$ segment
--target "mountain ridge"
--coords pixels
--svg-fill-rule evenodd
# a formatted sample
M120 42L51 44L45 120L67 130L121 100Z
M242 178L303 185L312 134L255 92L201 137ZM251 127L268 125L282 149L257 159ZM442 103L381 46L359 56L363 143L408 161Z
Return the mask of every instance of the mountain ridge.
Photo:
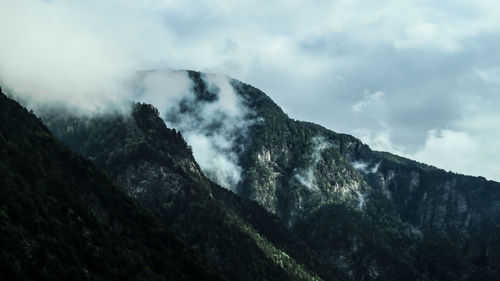
M407 275L420 279L460 280L489 279L499 273L495 266L494 245L486 241L495 241L495 231L498 220L498 183L485 182L492 187L483 190L484 183L481 178L457 177L465 180L452 182L454 175L433 167L387 153L372 151L369 147L350 135L336 133L316 124L291 119L266 95L258 89L237 80L226 80L189 70L186 75L191 87L179 101L179 106L172 104L159 108L165 122L185 136L190 134L211 142L214 135L232 145L229 149L229 160L238 157L235 163L242 171L241 181L231 189L241 197L255 201L272 213L276 214L297 235L320 254L322 267L333 267L344 279L397 280L404 277L397 270L403 268ZM230 95L232 90L239 100L238 107L244 106L244 115L235 115L230 112L212 111L211 117L200 114L221 102L223 96ZM154 74L156 79L168 79L169 72L154 71L144 73L140 83L147 83L147 75ZM368 224L379 237L365 236L366 228L363 224ZM350 217L356 227L346 229L341 222ZM241 127L226 128L228 121L234 120ZM344 229L340 236L326 230L335 228ZM328 247L315 243L319 234ZM393 256L391 265L385 260L384 255ZM217 154L228 153L228 147L224 146ZM230 139L236 139L245 146L238 146ZM202 166L203 173L213 174L214 170L208 171ZM322 218L334 219L338 214L343 214L338 219L326 221ZM198 123L185 123L182 117ZM463 203L465 197L470 197L472 201ZM467 190L475 190L479 192L469 194ZM408 250L404 245L412 245ZM64 136L64 132L55 135ZM53 131L59 126L52 126Z
M99 167L108 172L118 185L147 209L151 210L162 223L171 228L192 247L204 255L227 276L232 279L247 280L315 280L319 279L311 268L316 259L314 253L283 226L277 217L268 213L255 203L240 198L231 192L213 183L204 177L182 136L174 130L168 129L158 115L158 111L148 104L135 104L130 116L116 115L80 120L72 117L66 118L56 114L50 117L46 116L45 121L56 135L75 151L93 160Z

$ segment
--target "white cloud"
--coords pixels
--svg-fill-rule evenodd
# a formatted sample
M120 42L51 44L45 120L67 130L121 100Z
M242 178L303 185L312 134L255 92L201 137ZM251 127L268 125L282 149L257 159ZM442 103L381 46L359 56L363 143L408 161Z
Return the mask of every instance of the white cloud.
M396 48L408 49L415 48L420 48L427 49L425 48L433 47L440 51L454 53L462 50L462 46L460 42L461 31L453 28L437 25L439 24L428 22L420 22L409 25L405 30L405 38L398 40L394 44Z
M500 65L496 66L495 66L484 69L477 69L474 71L476 75L480 77L481 79L487 83L495 84L500 85Z
M378 129L372 131L372 130L366 128L360 129L355 130L355 136L359 138L363 142L369 145L371 149L382 151L386 151L400 155L406 155L404 146L396 145L392 140L391 131L392 130L382 123Z
M93 110L107 103L121 102L127 94L125 82L132 72L141 68L154 56L155 60L163 58L156 42L166 41L161 22L155 14L144 10L136 11L133 5L121 4L117 1L102 2L93 0L84 2L55 0L49 1L21 0L17 1L0 1L0 31L2 35L0 47L0 78L3 84L25 98L29 98L34 103L52 103L61 102L77 107ZM156 41L151 40L156 37Z
M378 170L380 166L381 162L377 162L373 164L368 162L360 161L355 161L350 164L354 167L353 168L365 174L374 173L376 173Z
M294 169L294 177L298 182L311 191L319 191L320 189L317 184L315 175L315 171L318 165L321 160L323 151L332 147L333 145L324 138L325 137L318 136L311 138L312 149L311 158L311 162L309 166L302 169Z
M460 173L476 175L482 175L493 180L500 181L500 176L497 171L500 171L500 165L494 155L499 155L500 151L497 144L499 134L487 136L477 136L461 131L456 131L443 129L441 130L434 130L430 131L424 147L418 152L412 156L417 160Z
M359 113L372 110L378 110L384 105L383 100L385 96L385 92L379 91L372 93L371 92L366 90L364 93L364 95L363 99L352 106L352 110L357 113Z
M249 127L256 122L254 115L244 104L242 98L235 93L227 76L211 74L201 75L201 79L212 97L208 99L200 98L192 91L193 83L186 71L149 71L140 73L134 83L136 91L135 99L152 104L158 108L168 127L177 129L182 133L187 142L192 148L194 157L207 176L225 188L234 190L241 179L242 169L239 165L239 156L237 151L245 149L246 139ZM241 142L237 144L237 138Z
M226 74L249 83L265 91L294 118L316 122L338 131L356 134L356 129L363 128L369 144L395 152L419 150L432 144L426 142L429 130L444 128L457 132L463 132L477 142L491 139L488 129L469 129L467 123L484 128L500 121L489 107L498 107L499 74L500 2L491 0L397 1L370 2L357 0L319 1L235 1L91 0L81 1L59 0L0 0L0 83L33 103L64 103L85 110L100 110L130 97L127 82L135 71L160 68L179 69L192 69ZM500 153L481 146L477 153L484 158L500 158ZM376 89L385 96L371 93L360 99L357 94L365 89ZM151 97L153 103L166 103L166 97Z
M160 112L160 116L164 116L165 112L168 108L177 104L186 96L190 94L192 83L191 81L184 71L148 71L146 72L140 72L135 78L142 83L135 85L137 93L133 99L136 99L141 102L155 105Z
M363 142L368 143L374 150L388 151L396 154L405 157L451 171L468 175L481 175L491 180L500 181L500 164L495 156L500 154L500 149L497 144L500 134L499 128L495 128L496 130L489 131L489 133L475 134L470 131L458 131L447 129L434 129L429 131L424 146L415 152L408 152L404 147L394 144L389 131L382 131L375 134L368 130L358 130L358 136ZM352 163L356 169L367 172L368 163L360 162ZM479 124L489 124L484 120L480 120ZM499 125L493 125L495 127Z

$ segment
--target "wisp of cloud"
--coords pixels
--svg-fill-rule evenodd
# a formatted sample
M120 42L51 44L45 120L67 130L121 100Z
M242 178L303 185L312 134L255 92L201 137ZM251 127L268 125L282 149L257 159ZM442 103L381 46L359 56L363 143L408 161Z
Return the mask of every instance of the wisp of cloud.
M245 143L248 130L256 120L253 113L245 105L241 97L236 94L228 77L220 75L181 71L148 71L140 74L136 81L136 98L140 101L153 104L159 109L162 117L167 125L180 131L192 149L195 158L204 172L208 177L227 189L234 190L241 179L242 169L239 164L239 155L245 148L240 144Z

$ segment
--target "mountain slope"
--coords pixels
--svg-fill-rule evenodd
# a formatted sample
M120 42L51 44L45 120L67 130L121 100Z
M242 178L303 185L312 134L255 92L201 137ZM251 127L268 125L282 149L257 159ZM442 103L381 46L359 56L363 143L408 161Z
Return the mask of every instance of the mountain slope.
M362 199L365 204L376 206L387 204L391 205L390 210L396 213L399 221L407 225L417 233L423 233L425 242L430 237L435 237L451 246L450 251L457 251L455 257L465 256L467 264L473 267L476 277L481 273L490 278L499 272L495 262L497 258L492 249L498 247L498 236L500 196L500 183L485 180L484 178L459 175L387 153L374 151L352 136L335 133L315 124L296 121L289 118L261 91L234 79L233 84L240 95L246 97L248 107L255 111L264 120L251 128L249 145L240 158L244 170L248 172L239 186L239 193L258 202L292 224L302 216L301 226L310 230L308 215L319 207L338 202L344 206L351 206ZM304 163L313 169L313 180L317 188L313 192L304 184L296 185L296 176L291 171L304 168ZM315 165L310 165L318 138L331 145L321 151L321 159ZM364 216L373 216L372 211L360 208ZM321 229L325 226L320 223L317 227ZM347 197L343 191L348 188ZM259 173L249 173L257 169ZM274 206L267 203L275 202Z
M242 199L205 178L194 159L190 150L181 135L174 130L168 129L158 115L158 111L148 104L135 104L130 115L115 114L86 118L56 114L45 115L44 119L53 132L72 149L94 161L97 165L107 171L112 178L143 206L153 212L161 222L170 227L188 244L204 255L226 275L233 280L319 280L316 270L322 277L332 280L336 272L319 264L319 256L281 224L279 219L266 211L256 203Z
M173 234L165 229L152 215L140 207L110 182L108 178L88 161L74 154L53 137L40 120L0 92L0 249L0 279L5 280L206 280L225 280L208 262L191 250Z
M381 207L385 204L391 205L390 210L396 213L399 220L418 233L423 233L425 242L430 237L435 237L451 246L450 251L457 251L455 257L466 256L466 263L473 267L477 278L479 272L490 278L499 272L495 262L497 258L492 249L498 247L498 235L500 196L500 183L487 181L483 178L458 175L386 153L373 151L360 141L351 136L332 132L318 125L289 119L265 94L250 86L234 80L233 85L240 95L246 97L248 106L264 120L251 128L249 145L240 158L244 170L248 172L239 186L239 194L257 201L292 224L298 219L302 226L311 229L309 214L319 207L338 202L344 206L351 206L362 199L365 204ZM304 163L308 163L316 189L311 192L306 184L296 185L296 176L291 171L304 168ZM330 145L321 151L321 157L315 165L311 165L318 137ZM366 218L374 215L372 210L360 208ZM317 228L321 229L326 226L320 223ZM259 173L251 173L255 168ZM349 196L344 191L347 187ZM467 267L459 266L456 270ZM274 206L267 203L275 202ZM336 215L331 213L330 218Z
M125 127L115 126L98 128L106 123L80 120L73 126L70 119L48 125L61 139L108 171L132 196L141 197L142 204L152 210L198 249L207 255L226 273L237 272L244 276L259 276L254 268L272 275L275 270L251 266L247 268L227 263L218 251L223 245L211 246L207 241L217 241L231 232L211 230L213 236L205 241L200 240L202 229L186 224L184 219L201 223L208 219L198 214L207 208L217 213L209 223L218 224L221 216L227 217L227 210L239 214L235 221L244 222L235 228L254 238L247 250L260 240L254 234L265 234L266 239L297 261L326 279L334 276L344 280L399 280L403 278L422 280L496 280L499 273L497 250L499 246L498 228L499 184L482 179L458 175L386 153L373 151L354 137L333 132L315 124L290 119L272 100L258 89L233 79L195 72L148 71L140 75L137 97L143 99L153 94L152 100L165 96L159 104L165 123L179 130L190 142L205 175L244 198L254 201L281 219L293 233L280 230L280 237L293 237L286 243L280 243L269 227L259 227L259 222L272 220L248 215L245 207L234 208L238 199L219 188L207 181L192 158L167 156L175 152L157 146L165 136L158 134L151 140L141 142L144 136L128 138L127 134L119 137L123 132L140 131L144 134L160 125L146 124L137 130L138 119ZM181 81L189 87L173 94L162 81L173 83ZM168 165L143 158L163 154L173 161ZM141 153L128 153L127 149L137 144L142 146ZM244 239L235 239L230 243L223 243L236 249ZM201 206L197 211L182 213L193 206ZM207 196L219 203L205 203ZM123 155L136 161L121 161ZM236 256L235 260L245 260L243 256ZM273 275L290 277L290 273ZM273 265L282 263L273 259Z
M328 237L324 244L315 248L321 255L325 263L356 279L377 279L387 275L396 280L399 268L408 263L408 272L413 272L421 279L446 278L450 280L474 278L483 274L490 276L496 272L491 243L486 241L496 241L495 230L498 222L493 219L497 202L492 193L499 194L498 183L491 183L490 198L477 198L480 193L484 194L484 184L469 177L471 185L453 186L438 178L454 175L432 167L418 164L427 181L418 181L411 178L415 162L387 154L375 152L352 136L335 133L315 124L292 120L267 96L259 90L239 81L214 75L187 71L186 75L191 87L177 103L160 104L166 123L180 130L194 146L195 157L205 163L202 167L205 173L243 197L255 201L280 218L310 244L315 244L313 234ZM241 171L241 177L228 181L223 177L217 177L217 162L204 161L204 151L211 146L199 146L200 139L217 148L222 139L224 144L213 155L222 155ZM334 243L340 237L332 236L329 225L336 226L336 215L330 211L335 205L345 209L342 214L360 213L363 218L351 221L358 226L350 229L352 233L344 233L344 244L351 245L348 251ZM169 81L170 72L154 71L145 74L138 83L144 87L138 96L159 95L172 96L167 85L161 92L153 88L162 80ZM409 197L417 184L420 191L433 189L432 198L418 205L407 205L409 201L391 196L389 188L396 188ZM443 224L419 223L408 215L417 210L427 210L427 215L443 209L447 215L434 215L435 219L443 220ZM442 206L444 201L451 211L465 205L452 198L461 198L465 196L481 204L468 205L469 220L466 215L455 220L455 214ZM357 247L352 237L373 240L371 244L387 249L385 254L373 247ZM356 260L356 256L371 257L369 263L377 274L369 274ZM359 233L367 229L362 224L370 224L377 236L373 238ZM472 218L476 218L472 228L460 230L445 225L466 225ZM394 267L388 267L385 258L388 254L393 255ZM432 268L440 268L452 274L443 276ZM382 185L373 182L387 171ZM441 192L448 187L461 197ZM237 112L227 110L228 101L235 101L229 109L236 108ZM413 245L416 250L406 249L407 244ZM327 217L328 221L319 220L314 217ZM443 247L439 250L430 245L439 245ZM440 200L448 195L451 200ZM464 190L476 195L470 197ZM369 245L368 241L361 241L363 245ZM346 267L350 262L354 268ZM147 77L154 77L154 83ZM421 213L417 217L426 217Z

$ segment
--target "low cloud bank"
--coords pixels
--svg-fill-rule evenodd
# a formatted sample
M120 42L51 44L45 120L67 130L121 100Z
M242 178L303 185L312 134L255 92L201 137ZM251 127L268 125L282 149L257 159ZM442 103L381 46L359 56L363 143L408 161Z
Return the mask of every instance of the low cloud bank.
M500 2L488 1L403 2L392 0L383 5L368 5L362 1L336 1L283 3L279 2L183 1L147 0L143 1L101 0L74 1L68 0L0 0L0 84L6 91L27 102L33 110L46 104L64 106L77 113L96 113L125 106L130 96L129 81L135 71L149 69L193 69L226 74L256 86L268 93L293 118L315 122L337 131L357 135L370 134L368 144L378 149L393 152L463 173L481 175L500 181L498 164L493 161L500 156L496 143L498 128L487 128L500 120L498 113L500 76L498 67L500 28ZM447 143L447 132L463 133L472 140L467 150L477 152L464 155L459 166L454 155L462 155L459 150L441 155L418 151L429 151L437 142ZM427 135L432 129L438 133L435 138ZM472 128L466 123L477 122ZM317 18L333 19L324 21Z
M138 70L153 66L164 57L162 47L166 46L170 39L159 14L155 11L143 6L124 1L69 1L57 0L49 1L18 0L14 1L0 1L0 33L2 37L0 47L0 84L19 99L24 100L34 109L47 105L65 107L79 113L95 113L126 105L129 96L128 79Z
M136 85L136 99L156 106L167 125L180 131L193 150L194 156L200 166L207 176L225 188L234 190L241 179L242 168L239 164L239 155L245 148L245 144L249 127L256 122L255 114L246 107L241 97L235 93L228 77L222 75L191 73L184 71L150 71L141 73Z

